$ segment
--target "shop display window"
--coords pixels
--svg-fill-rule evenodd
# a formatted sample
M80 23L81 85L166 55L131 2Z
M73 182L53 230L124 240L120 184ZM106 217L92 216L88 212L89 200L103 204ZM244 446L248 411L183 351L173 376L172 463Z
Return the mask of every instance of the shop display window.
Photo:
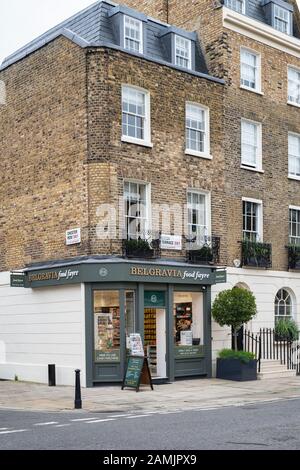
M94 291L94 323L95 345L95 362L120 362L120 306L119 291Z
M203 348L204 341L203 340L204 336L203 331L203 294L198 292L174 292L174 342L177 349L177 353L183 357L190 355L199 355Z

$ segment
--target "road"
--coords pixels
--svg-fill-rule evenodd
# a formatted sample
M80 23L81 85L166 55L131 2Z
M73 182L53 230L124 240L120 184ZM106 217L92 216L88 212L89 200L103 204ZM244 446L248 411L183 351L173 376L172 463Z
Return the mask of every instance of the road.
M0 450L125 450L215 450L227 449L250 450L289 450L300 449L300 399L291 399L259 404L213 409L202 409L198 407L191 411L180 410L170 413L149 412L127 413L89 413L82 411L51 413L17 411L4 409L0 410Z

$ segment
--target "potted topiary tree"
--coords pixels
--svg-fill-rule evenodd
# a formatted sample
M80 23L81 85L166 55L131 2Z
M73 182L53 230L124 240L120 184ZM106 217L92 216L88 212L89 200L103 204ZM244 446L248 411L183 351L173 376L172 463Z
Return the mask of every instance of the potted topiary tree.
M240 381L253 380L257 380L257 362L254 354L243 351L238 351L237 341L238 331L244 324L249 322L255 316L257 311L255 298L252 293L242 288L233 288L233 289L220 292L214 302L212 309L212 315L215 321L221 326L227 326L232 328L234 337L234 350L227 349L220 351L217 361L217 378Z

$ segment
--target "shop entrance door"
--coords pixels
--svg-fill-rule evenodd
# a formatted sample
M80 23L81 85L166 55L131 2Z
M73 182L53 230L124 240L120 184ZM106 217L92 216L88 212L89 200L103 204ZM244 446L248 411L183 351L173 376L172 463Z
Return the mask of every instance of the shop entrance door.
M149 363L152 376L158 378L166 378L167 374L166 359L166 310L161 308L146 308L144 314L144 337L146 352L149 359Z

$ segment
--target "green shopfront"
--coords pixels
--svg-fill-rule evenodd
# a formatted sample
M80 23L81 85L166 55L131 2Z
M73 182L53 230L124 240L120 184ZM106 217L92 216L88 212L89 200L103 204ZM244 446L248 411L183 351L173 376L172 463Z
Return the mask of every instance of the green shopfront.
M145 352L148 357L153 378L162 381L173 381L181 377L211 376L212 359L211 354L211 285L226 282L226 271L214 267L189 265L184 263L168 262L163 263L132 261L120 259L86 258L29 267L25 269L24 287L38 289L42 287L75 284L84 284L86 369L86 382L89 387L101 383L115 383L123 380L128 352L130 333L141 333ZM12 282L20 285L21 281L12 276Z

